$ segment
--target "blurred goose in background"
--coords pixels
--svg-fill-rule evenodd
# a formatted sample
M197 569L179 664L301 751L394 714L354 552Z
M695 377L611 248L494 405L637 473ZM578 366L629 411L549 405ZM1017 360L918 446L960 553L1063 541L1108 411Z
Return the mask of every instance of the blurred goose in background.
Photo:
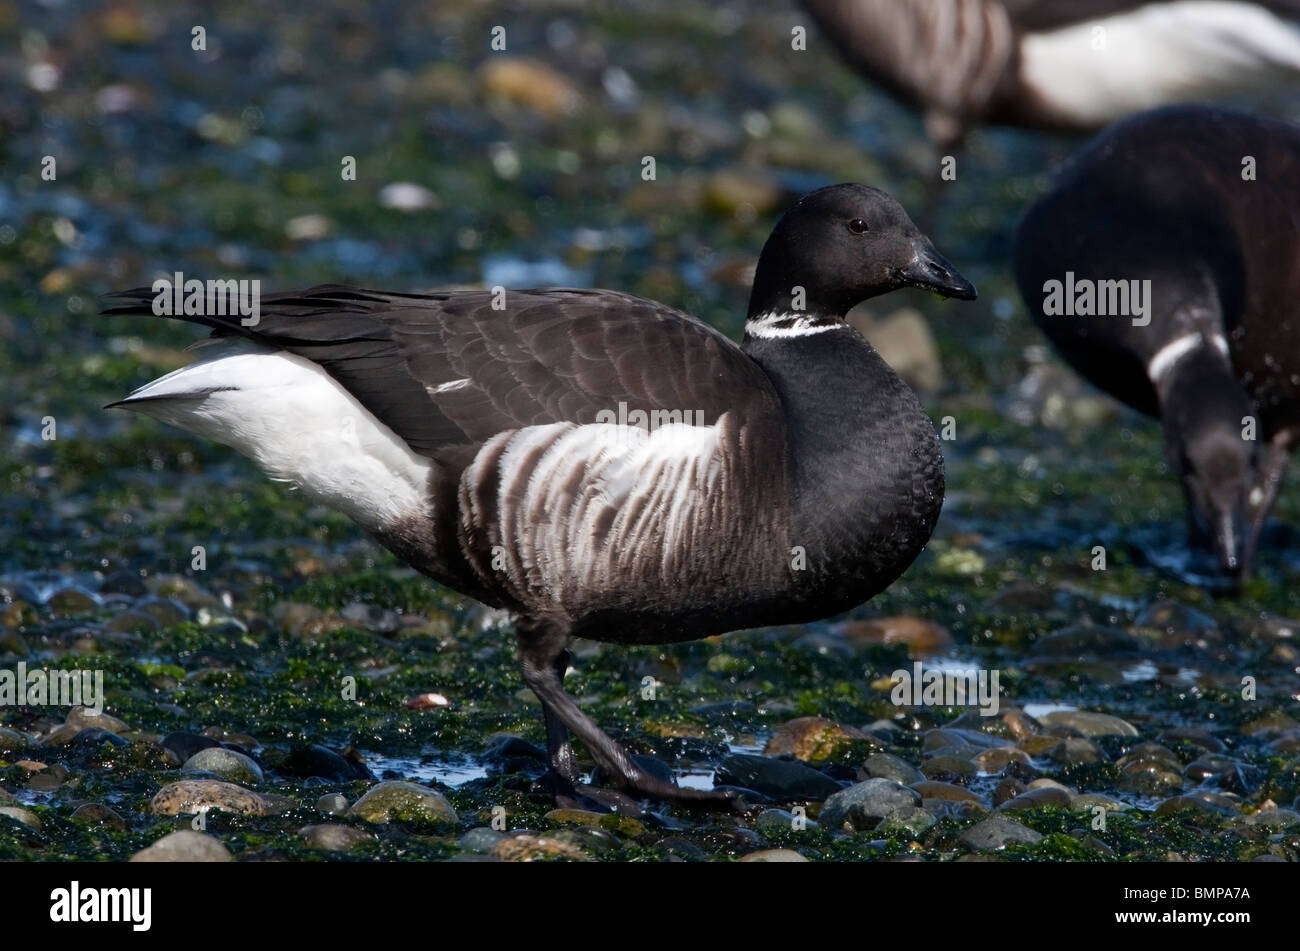
M1225 571L1246 577L1252 569L1258 542L1300 435L1300 129L1280 122L1207 106L1173 106L1137 115L1113 127L1079 153L1063 171L1051 192L1028 209L1015 238L1015 273L1029 313L1067 361L1089 381L1139 411L1162 419L1170 463L1183 482L1193 543L1214 548Z
M971 127L985 123L1049 129L1092 130L1136 112L1166 104L1220 98L1300 80L1300 0L861 0L801 0L825 36L851 66L899 100L921 110L928 135L941 152L956 150Z

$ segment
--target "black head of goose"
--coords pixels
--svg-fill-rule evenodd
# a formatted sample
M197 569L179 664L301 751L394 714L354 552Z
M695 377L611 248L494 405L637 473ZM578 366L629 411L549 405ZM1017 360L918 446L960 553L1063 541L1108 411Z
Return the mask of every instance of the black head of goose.
M1300 79L1300 3L1291 0L895 0L801 0L826 37L850 65L898 99L922 110L930 138L944 151L956 148L972 126L987 122L1037 128L1094 129L1138 111L1167 103L1220 98Z
M263 298L256 321L206 312L175 315L211 327L217 340L202 360L147 385L117 404L231 445L268 471L346 513L398 556L436 581L514 614L524 680L543 702L554 786L568 796L578 777L568 736L572 730L613 783L634 793L686 801L726 798L667 784L645 773L562 689L570 635L628 644L688 640L748 627L809 621L851 608L886 587L914 560L929 538L943 501L943 464L933 429L912 392L843 318L849 307L868 297L911 284L965 299L976 295L887 194L862 185L838 185L807 195L782 217L759 260L744 342L739 345L697 319L657 303L602 289L403 294L329 286ZM153 314L152 289L118 294L107 314Z
M1079 153L1062 172L1050 193L1027 210L1015 240L1015 274L1030 314L1063 355L1086 379L1138 410L1162 419L1171 464L1183 481L1193 541L1213 543L1225 570L1245 576L1250 573L1259 536L1273 505L1300 428L1300 204L1300 129L1247 114L1200 106L1178 106L1140 114L1112 128Z

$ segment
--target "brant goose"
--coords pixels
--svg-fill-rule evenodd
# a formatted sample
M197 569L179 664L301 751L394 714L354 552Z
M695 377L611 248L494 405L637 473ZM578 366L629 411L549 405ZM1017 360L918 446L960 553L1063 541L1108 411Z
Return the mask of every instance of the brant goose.
M1300 77L1300 0L861 0L801 0L826 37L850 65L898 99L922 110L929 138L942 150L956 149L971 126L985 122L1039 128L1091 130L1132 113L1173 102L1215 98Z
M1069 162L1050 193L1029 208L1015 238L1015 275L1031 316L1070 364L1095 385L1138 410L1163 420L1170 460L1183 481L1194 543L1212 540L1224 569L1248 577L1260 534L1277 495L1300 428L1300 142L1300 129L1252 115L1201 106L1174 106L1137 115L1106 132Z
M562 690L571 635L617 643L676 643L749 627L806 622L852 608L891 584L926 545L943 502L943 463L935 433L915 395L843 318L862 299L911 285L970 300L976 289L953 269L892 198L874 188L848 183L807 194L783 216L761 251L742 344L668 306L611 291L564 289L405 294L330 286L264 297L256 325L208 312L174 316L214 328L209 354L115 403L232 446L268 472L344 512L393 553L437 582L513 613L524 681L543 703L553 786L559 796L577 796L571 730L614 784L637 795L680 800L728 800L726 792L682 789L649 775ZM117 295L109 314L152 314L153 291L141 288Z

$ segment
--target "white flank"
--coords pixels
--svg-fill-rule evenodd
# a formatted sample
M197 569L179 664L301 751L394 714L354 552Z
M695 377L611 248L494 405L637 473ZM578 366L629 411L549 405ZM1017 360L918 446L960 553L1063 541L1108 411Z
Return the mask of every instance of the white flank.
M433 463L415 453L391 430L377 419L323 369L307 359L245 342L218 347L215 353L134 391L122 405L231 447L252 459L274 479L290 482L313 497L372 529L429 509L428 479Z
M1023 38L1021 76L1026 85L1058 111L1082 124L1101 125L1134 112L1171 102L1221 97L1284 78L1300 79L1300 26L1283 20L1256 4L1231 0L1180 0L1152 3L1130 12L1090 20L1048 33L1028 34Z
M503 514L502 538L526 540L507 556L537 559L534 563L516 563L512 566L531 586L555 594L605 584L623 560L647 555L650 541L662 545L658 555L664 562L689 552L700 512L716 502L713 493L722 464L718 451L720 427L727 425L725 416L712 426L669 424L648 432L638 427L604 423L575 426L571 422L527 427L511 435L499 463L502 476L498 503ZM477 459L462 478L470 481L483 476ZM608 531L597 535L597 522L608 518ZM479 460L494 450L491 442L479 453Z
M1183 357L1207 343L1207 337L1198 331L1180 337L1163 346L1149 361L1147 369L1149 379L1156 384ZM1226 359L1229 353L1227 341L1222 335L1216 334L1209 337L1208 342L1214 345Z
M748 320L745 326L745 334L762 339L783 339L804 337L847 327L845 322L804 313L790 312L769 312ZM789 326L784 325L793 320L793 324Z

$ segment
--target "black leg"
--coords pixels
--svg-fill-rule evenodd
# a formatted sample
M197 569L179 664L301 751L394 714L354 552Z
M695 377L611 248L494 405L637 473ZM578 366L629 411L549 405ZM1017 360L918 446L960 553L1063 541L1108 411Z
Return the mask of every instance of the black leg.
M1259 483L1252 490L1248 503L1249 521L1242 559L1242 578L1248 578L1252 571L1259 540L1278 495L1287 470L1294 445L1295 435L1289 431L1283 431L1274 436L1259 471Z
M551 770L561 781L571 786L576 783L579 777L568 730L563 721L543 699L543 709L547 734L547 746ZM556 656L552 665L555 676L561 684L571 660L571 653L563 648Z
M730 804L736 798L732 793L680 788L651 776L638 767L624 749L608 736L576 703L562 688L562 667L557 668L557 658L564 652L567 633L556 624L519 623L517 636L523 679L538 697L547 713L548 744L556 734L551 727L552 719L578 737L615 786L628 792L656 799L690 803Z

